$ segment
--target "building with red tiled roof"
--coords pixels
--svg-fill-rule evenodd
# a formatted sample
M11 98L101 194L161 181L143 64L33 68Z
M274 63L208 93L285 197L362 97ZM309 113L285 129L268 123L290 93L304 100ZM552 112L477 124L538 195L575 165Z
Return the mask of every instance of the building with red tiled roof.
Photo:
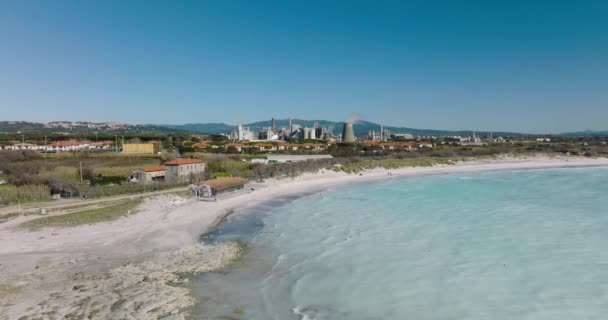
M327 145L326 144L316 143L305 143L301 145L302 147L303 148L307 150L318 151L326 150L327 149Z
M258 150L256 151L263 152L274 151L278 150L278 146L277 144L267 143L257 143L250 146L253 148Z
M165 175L167 183L174 184L198 181L204 179L205 173L206 164L203 160L191 158L189 159L178 159L170 161L165 163Z
M224 147L227 151L228 148L234 148L239 152L240 152L244 149L249 147L248 145L240 143L228 143L224 145Z
M164 181L166 173L165 172L165 166L161 165L155 166L148 166L139 168L133 171L129 179L134 182L147 183L158 181Z
M217 144L212 144L208 142L210 141L202 141L204 142L199 142L192 145L193 148L203 149L204 148L210 147L214 149L215 149L219 148Z
M420 142L416 145L420 148L432 148L433 146L433 144L432 143L421 141L423 142Z
M150 172L163 171L165 170L165 166L163 165L159 165L155 166L149 166L138 168L141 170L146 172Z
M163 165L168 166L184 165L193 164L204 163L204 161L199 159L191 158L187 158L185 159L178 159L167 162Z

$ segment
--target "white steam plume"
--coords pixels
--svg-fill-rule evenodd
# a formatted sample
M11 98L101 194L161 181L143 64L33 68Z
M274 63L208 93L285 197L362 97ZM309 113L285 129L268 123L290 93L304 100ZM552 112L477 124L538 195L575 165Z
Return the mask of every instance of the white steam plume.
M355 124L362 120L362 116L360 114L354 113L353 113L344 121L347 123L351 123Z

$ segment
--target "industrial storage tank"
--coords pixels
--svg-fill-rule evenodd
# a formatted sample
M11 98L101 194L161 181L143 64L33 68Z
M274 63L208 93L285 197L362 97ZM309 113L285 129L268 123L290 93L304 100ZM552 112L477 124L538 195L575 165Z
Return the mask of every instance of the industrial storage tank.
M342 141L345 142L355 142L355 137L353 127L353 123L348 122L344 122L342 137Z

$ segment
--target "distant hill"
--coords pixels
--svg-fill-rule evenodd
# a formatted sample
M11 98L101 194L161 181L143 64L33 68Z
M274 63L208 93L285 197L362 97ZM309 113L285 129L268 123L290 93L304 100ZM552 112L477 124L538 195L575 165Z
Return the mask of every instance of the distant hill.
M49 133L129 133L164 134L186 132L204 134L221 134L233 132L238 126L224 123L192 123L179 125L159 124L161 125L150 124L140 125L110 122L101 123L60 121L45 123L21 121L0 121L0 133L34 132ZM473 131L469 130L454 130L420 129L405 127L384 126L393 133L410 133L416 135L432 135L436 136L455 135L471 135ZM307 127L311 127L316 123L326 127L335 134L341 133L343 122L337 121L292 119L292 123ZM360 121L354 124L355 135L364 136L371 130L380 131L380 124L366 121ZM561 133L562 136L608 136L608 131L595 131L588 130L584 131ZM242 125L249 127L255 131L271 126L271 120L265 120ZM535 135L510 132L492 132L494 137L502 136L504 137L531 136ZM288 127L289 119L275 119L277 128ZM476 135L485 136L491 132L475 131Z
M0 121L0 133L36 132L39 133L69 133L73 134L82 133L135 133L162 134L171 133L179 130L153 125L138 125L109 122L104 123L84 122L79 122L61 121L45 123L41 123L21 121Z
M0 121L0 132L7 133L15 133L19 131L36 131L36 132L44 130L44 124L40 123L29 122L21 121Z
M608 131L600 131L584 130L586 131L571 132L561 133L560 135L575 137L576 136L587 136L585 137L593 136L597 136L608 137Z
M221 123L197 123L195 124L173 125L158 125L168 128L198 133L209 134L217 134L228 133L236 129L238 126ZM471 135L473 131L467 130L453 131L429 129L419 129L404 127L385 126L385 129L389 130L394 133L409 133L419 135ZM292 119L292 123L307 127L312 127L316 122L320 125L328 127L330 131L336 134L341 133L343 122L339 122L324 120L314 120ZM365 135L371 130L379 131L381 125L366 121L360 121L354 124L355 135L360 136ZM244 125L255 131L271 126L271 120L265 120L242 125ZM288 127L289 123L289 119L275 119L276 128ZM493 136L521 136L524 134L511 132L493 132ZM475 132L480 135L486 135L490 132Z
M223 123L190 123L192 124L174 125L166 125L162 124L158 126L170 129L191 132L195 133L210 134L218 134L227 133L231 132L237 128L237 126L230 125Z

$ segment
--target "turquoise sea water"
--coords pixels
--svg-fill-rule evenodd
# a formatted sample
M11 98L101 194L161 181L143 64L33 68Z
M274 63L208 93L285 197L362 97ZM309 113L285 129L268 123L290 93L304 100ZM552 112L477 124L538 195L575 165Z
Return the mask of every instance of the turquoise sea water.
M207 241L240 239L247 244L247 253L237 264L224 271L206 274L196 279L193 293L201 302L193 312L193 317L249 319L512 319L608 319L608 168L585 168L473 173L401 178L342 187L303 197L278 199L249 212L234 217L233 221L208 236Z

